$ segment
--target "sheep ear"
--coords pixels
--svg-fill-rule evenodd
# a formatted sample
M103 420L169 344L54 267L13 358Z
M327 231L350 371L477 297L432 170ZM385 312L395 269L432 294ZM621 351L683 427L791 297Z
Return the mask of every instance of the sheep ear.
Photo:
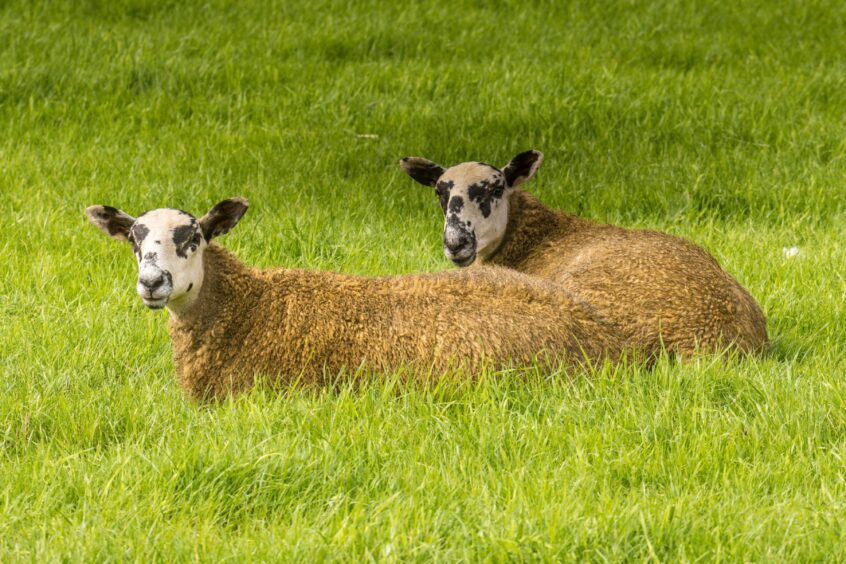
M534 150L530 150L516 155L504 168L503 172L509 187L515 187L531 179L535 174L543 161L543 155L540 151Z
M400 160L400 166L408 175L421 184L432 187L436 185L438 179L445 171L444 167L427 159L420 157L407 157Z
M128 241L129 230L135 222L135 218L116 208L109 206L95 205L87 208L85 212L90 222L102 231L113 238L120 241Z
M207 242L217 236L225 234L229 231L236 225L247 210L249 204L246 199L238 197L224 200L215 205L210 211L198 220Z

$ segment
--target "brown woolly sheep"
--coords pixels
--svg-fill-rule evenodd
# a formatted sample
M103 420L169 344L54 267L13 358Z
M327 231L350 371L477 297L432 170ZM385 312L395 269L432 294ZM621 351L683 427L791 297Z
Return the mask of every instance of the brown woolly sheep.
M767 346L766 320L756 300L701 247L670 234L605 225L545 207L536 197L517 187L532 178L544 158L540 151L527 151L516 156L503 170L481 162L467 162L447 169L427 159L411 157L400 160L403 170L421 184L435 188L445 217L444 252L458 266L468 266L474 262L504 266L555 282L590 302L602 316L611 321L633 349L653 357L663 349L686 356L699 351L713 352L735 347L743 353L763 352Z
M320 384L344 371L353 372L358 368L387 370L408 365L436 375L451 367L472 372L488 364L529 363L536 354L553 361L576 363L619 357L623 340L588 305L552 284L498 267L459 272L371 278L334 273L283 269L253 270L211 239L235 226L247 209L247 201L238 198L222 201L199 220L185 212L168 208L148 211L136 219L115 208L94 205L85 211L92 223L115 239L131 242L139 265L137 292L149 308L167 307L177 377L185 393L198 400L217 398L249 389L260 374L281 385L295 381Z

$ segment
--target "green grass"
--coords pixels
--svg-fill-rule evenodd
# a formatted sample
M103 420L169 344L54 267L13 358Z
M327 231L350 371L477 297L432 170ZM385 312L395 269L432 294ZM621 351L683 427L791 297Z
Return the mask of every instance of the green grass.
M846 319L844 265L846 156L846 6L841 2L419 2L168 2L0 2L0 560L382 559L767 560L846 560ZM84 206L109 203L131 212L174 205L200 214L224 196L244 195L253 205L242 223L222 241L249 263L379 274L448 269L440 248L441 217L433 196L400 173L396 160L417 153L447 164L473 158L504 164L514 153L533 147L545 151L546 163L529 187L550 204L605 221L663 229L701 242L758 298L767 313L774 347L766 359L608 370L590 377L490 375L477 384L405 389L387 382L329 392L260 390L222 405L202 409L182 398L175 383L164 314L147 312L133 292L135 268L130 250L106 239L83 219ZM796 245L800 256L786 259L781 248Z

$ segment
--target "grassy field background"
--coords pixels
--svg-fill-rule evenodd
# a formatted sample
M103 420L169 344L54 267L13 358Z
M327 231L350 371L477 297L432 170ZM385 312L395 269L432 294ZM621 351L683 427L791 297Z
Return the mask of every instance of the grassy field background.
M783 560L846 559L846 421L844 265L846 156L846 4L839 2L329 2L104 2L0 2L0 560L384 559ZM240 194L252 200L249 214L223 242L249 263L384 274L449 268L440 247L441 216L434 197L399 171L398 158L420 154L446 164L474 158L501 164L528 147L545 151L546 163L529 187L549 204L605 221L659 228L704 244L758 298L768 316L773 352L764 361L661 363L651 372L635 367L583 377L490 375L478 384L406 389L382 383L333 393L259 391L223 405L202 409L182 398L174 380L164 313L147 312L135 294L133 255L88 225L81 211L89 204L110 204L134 213L166 205L201 213L222 198Z

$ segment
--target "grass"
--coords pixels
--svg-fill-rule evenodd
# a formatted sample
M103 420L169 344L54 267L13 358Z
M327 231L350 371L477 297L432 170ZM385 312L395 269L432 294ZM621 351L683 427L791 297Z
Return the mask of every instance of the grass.
M846 9L842 2L418 2L118 2L1 2L0 10L0 560L552 560L843 560L846 529L846 313L843 299L844 181L846 177ZM408 389L385 383L325 392L260 390L222 405L203 409L183 399L175 385L164 314L146 311L134 294L132 253L88 226L81 210L97 202L134 212L174 205L200 214L225 196L244 195L253 203L243 222L223 241L249 263L379 274L448 269L440 248L441 216L433 196L400 173L396 160L417 153L447 164L471 158L501 163L530 146L545 151L546 163L530 187L547 203L605 221L667 230L704 244L759 299L768 316L773 352L765 360L662 362L651 372L633 366L585 376L491 374L474 384ZM781 249L798 245L794 259Z

